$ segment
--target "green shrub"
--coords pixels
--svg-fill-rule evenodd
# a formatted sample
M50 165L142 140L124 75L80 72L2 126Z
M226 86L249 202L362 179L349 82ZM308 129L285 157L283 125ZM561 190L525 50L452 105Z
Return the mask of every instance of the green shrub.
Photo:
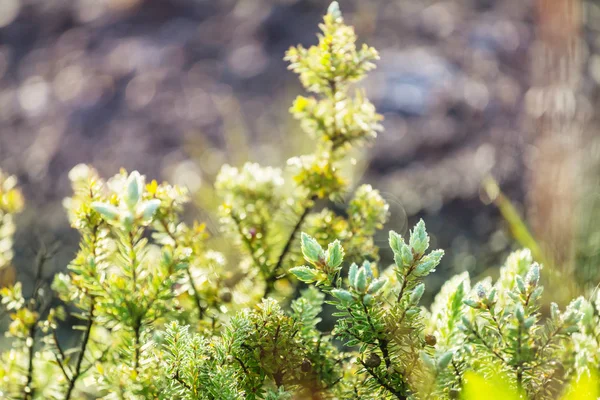
M516 393L515 398L554 398L564 391L565 382L595 375L600 363L600 296L576 299L562 311L553 303L546 318L541 313L540 267L526 249L511 255L495 283L488 278L472 286L466 272L447 281L429 310L420 306L425 277L436 270L444 251L429 249L430 239L422 220L405 238L392 230L388 244L396 262L391 267L381 266L373 237L388 219L388 206L378 192L366 184L356 189L343 216L316 205L346 199L350 186L343 172L354 151L376 136L381 118L362 91L351 91L351 84L363 78L378 57L375 50L365 45L357 49L354 30L345 24L335 1L324 18L317 46L291 48L285 58L312 96L297 98L291 110L316 147L314 153L289 160L288 171L248 163L240 168L224 165L215 187L223 201L220 211L223 232L232 242L231 261L212 249L203 224L189 225L180 218L189 196L184 188L147 181L137 172L122 172L105 181L91 167L79 165L69 173L74 194L64 202L72 225L81 235L80 249L65 274L58 274L48 289L40 278L44 262L52 254L40 252L33 294L24 296L18 283L1 289L2 303L12 319L8 333L13 347L2 354L0 397L10 399L64 399L87 398L124 399L422 399L487 397L486 389ZM0 269L11 260L12 215L21 209L20 195L14 188L14 179L0 176ZM69 314L78 319L76 341L66 343L58 332ZM319 329L324 302L334 306L332 332ZM573 393L596 397L598 381L574 386ZM64 305L52 308L50 289Z

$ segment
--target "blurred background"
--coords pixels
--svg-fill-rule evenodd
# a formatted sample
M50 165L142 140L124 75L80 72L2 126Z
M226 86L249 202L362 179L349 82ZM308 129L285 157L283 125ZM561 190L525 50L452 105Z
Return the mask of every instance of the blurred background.
M529 241L529 229L541 258L574 276L579 284L595 286L600 255L600 220L598 115L600 72L600 4L570 0L370 0L340 0L346 21L355 26L360 41L376 47L382 56L377 68L362 85L385 118L385 130L366 153L355 183L368 182L381 191L391 206L392 218L387 228L404 232L419 218L424 218L437 246L448 254L429 284L431 294L451 275L467 270L474 276L495 272L509 251ZM32 280L34 256L40 242L62 244L45 273L48 277L68 264L77 248L77 234L70 229L60 201L71 193L67 173L77 163L90 163L108 178L121 167L138 170L150 178L189 186L200 211L216 207L211 185L223 162L239 166L246 161L283 166L289 156L310 152L312 145L286 110L302 88L281 57L292 44L314 45L318 24L330 0L0 0L0 168L18 177L28 205L18 219L14 265L25 286ZM213 234L218 232L217 220L208 212L199 212ZM388 252L381 251L385 263L390 261Z

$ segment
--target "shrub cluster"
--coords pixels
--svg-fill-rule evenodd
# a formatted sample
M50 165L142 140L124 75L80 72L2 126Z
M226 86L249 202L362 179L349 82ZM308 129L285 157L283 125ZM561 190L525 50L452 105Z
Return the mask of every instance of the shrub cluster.
M74 194L64 202L72 225L81 235L80 249L64 274L56 275L50 288L40 279L49 252L40 252L32 294L24 294L19 283L1 289L2 306L12 320L6 334L12 340L10 349L3 352L0 368L0 398L13 399L387 399L479 398L487 383L502 378L502 387L519 398L544 399L559 397L569 382L579 383L596 374L600 361L600 295L576 298L563 310L553 303L546 317L541 311L540 267L526 249L510 255L496 282L486 278L472 287L467 273L448 279L429 310L420 305L425 277L436 270L444 251L429 249L430 239L422 220L405 237L391 230L388 250L394 254L394 266L381 266L373 236L387 222L388 206L380 194L367 184L356 188L342 215L322 204L348 198L349 184L343 173L352 152L376 136L381 118L362 91L351 91L351 84L363 78L378 57L373 47L357 47L354 30L345 23L335 1L324 18L317 46L291 48L285 57L311 95L297 98L290 110L316 145L314 153L290 159L288 171L249 163L239 167L223 166L215 185L223 201L220 211L223 232L235 246L229 257L210 249L209 234L201 223L186 224L180 217L189 197L185 188L149 181L137 172L122 172L105 181L91 166L77 165L70 174ZM23 205L14 178L0 175L0 269L11 262L12 217ZM333 330L324 333L319 327L324 302L333 306ZM598 395L598 382L571 386L591 399ZM75 341L62 341L64 327L75 317Z

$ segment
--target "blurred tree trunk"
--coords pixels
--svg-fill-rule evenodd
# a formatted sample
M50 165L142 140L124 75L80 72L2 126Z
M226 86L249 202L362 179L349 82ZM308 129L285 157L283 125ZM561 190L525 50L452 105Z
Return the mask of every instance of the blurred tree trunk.
M556 288L566 295L575 288L574 280L566 281L565 277L573 277L575 254L575 240L577 228L576 213L580 184L581 133L583 128L581 115L577 107L582 69L581 33L582 17L580 0L536 0L536 43L533 48L531 63L532 71L532 87L530 95L534 100L535 133L529 159L528 214L533 231L548 259L562 276Z

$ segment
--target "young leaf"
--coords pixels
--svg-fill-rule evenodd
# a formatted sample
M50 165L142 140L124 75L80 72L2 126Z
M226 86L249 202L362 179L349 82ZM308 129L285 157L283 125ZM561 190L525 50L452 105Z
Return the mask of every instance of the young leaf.
M344 255L344 251L339 240L335 240L334 242L329 244L327 252L327 264L331 269L336 269L342 264Z
M298 267L290 268L290 272L300 280L306 283L311 283L316 281L319 275L319 271L309 267L305 266L296 266Z
M92 202L91 205L92 209L99 213L103 218L109 221L114 221L119 219L120 213L119 209L109 204L100 202Z
M333 289L331 292L332 296L333 296L341 301L342 303L347 304L353 301L353 297L351 293L345 290L341 289Z
M324 260L325 253L323 249L317 241L313 238L307 234L303 232L301 235L301 246L302 252L306 260L315 265L321 264Z
M411 248L413 249L414 253L421 255L425 253L429 246L429 237L427 233L424 221L421 219L417 224L413 230L410 235L410 239L409 243Z

